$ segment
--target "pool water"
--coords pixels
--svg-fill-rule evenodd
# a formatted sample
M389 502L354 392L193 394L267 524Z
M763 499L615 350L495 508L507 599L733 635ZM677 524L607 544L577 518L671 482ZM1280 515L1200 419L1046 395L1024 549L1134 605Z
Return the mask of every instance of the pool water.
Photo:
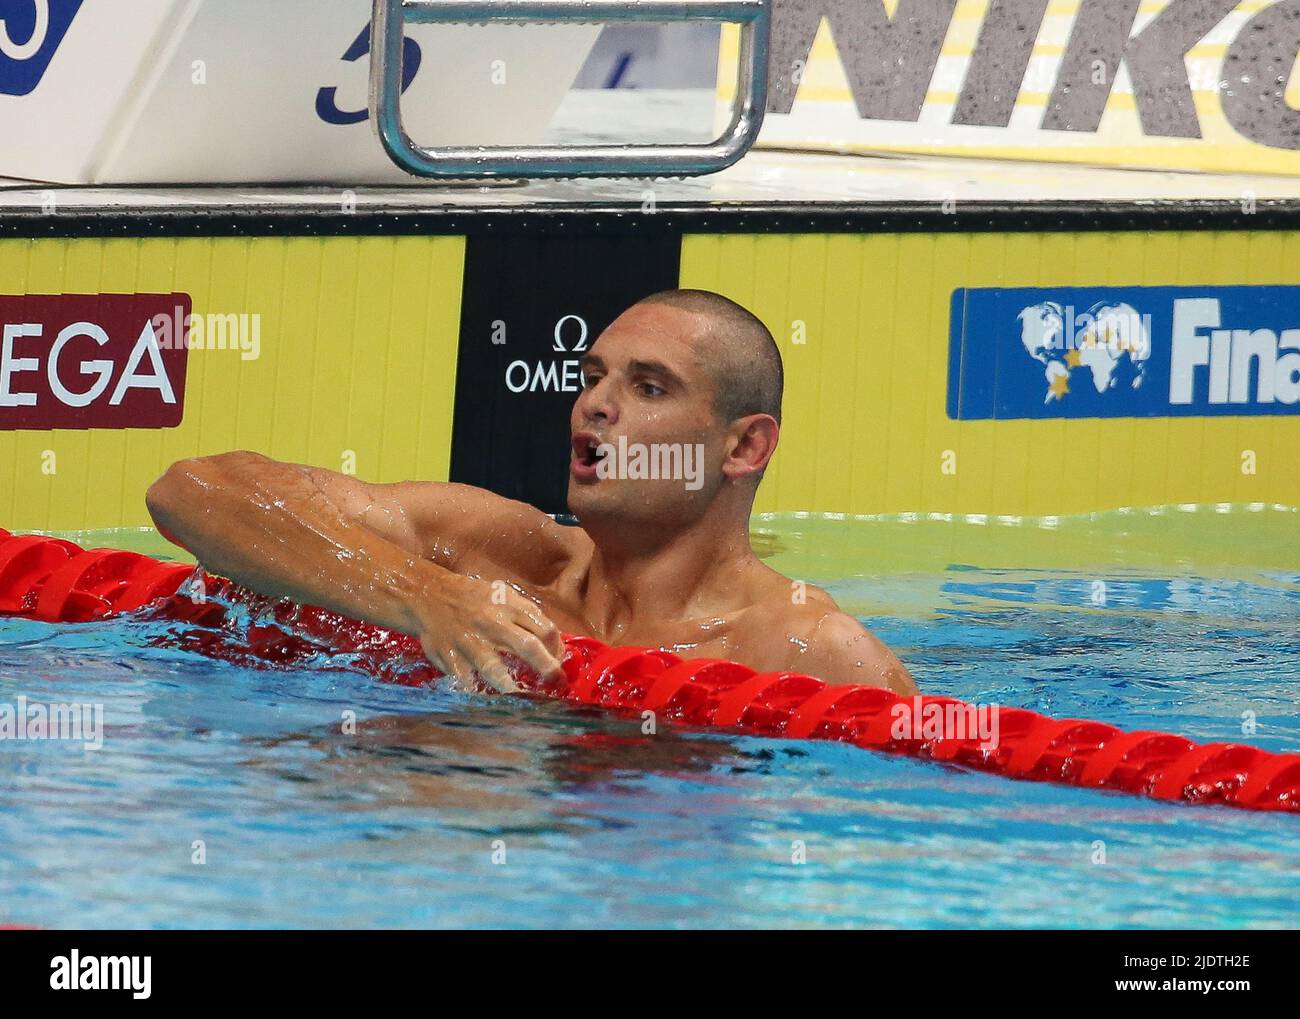
M102 703L105 726L102 749L67 741L0 740L0 923L54 927L1151 927L1294 927L1300 924L1300 816L1174 805L1117 794L1005 779L831 744L714 735L666 729L644 737L638 722L547 702L385 685L339 667L250 670L166 647L168 624L121 620L57 626L0 618L0 701ZM1284 750L1300 751L1297 681L1300 664L1300 515L1273 506L1032 520L758 517L755 543L775 568L824 587L896 650L927 692ZM155 535L69 534L81 542L160 549Z

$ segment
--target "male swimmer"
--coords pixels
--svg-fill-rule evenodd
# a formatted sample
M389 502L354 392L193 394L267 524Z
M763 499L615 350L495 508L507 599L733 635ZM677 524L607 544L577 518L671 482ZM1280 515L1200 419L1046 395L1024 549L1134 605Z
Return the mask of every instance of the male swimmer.
M158 527L193 553L206 568L263 593L313 604L417 637L435 667L466 682L477 676L502 693L517 689L500 653L510 652L547 677L559 670L563 632L591 635L609 644L659 647L685 658L725 658L762 670L797 670L833 683L877 684L909 696L917 691L910 673L884 644L816 587L802 588L762 563L750 545L749 522L756 489L778 441L783 383L781 353L766 326L736 303L708 291L673 289L636 302L603 332L582 359L584 386L572 410L568 502L581 527L564 526L529 505L463 484L424 482L370 484L333 471L279 462L245 451L176 462L148 491L147 504ZM679 465L698 455L690 480L627 469L628 451L673 450Z

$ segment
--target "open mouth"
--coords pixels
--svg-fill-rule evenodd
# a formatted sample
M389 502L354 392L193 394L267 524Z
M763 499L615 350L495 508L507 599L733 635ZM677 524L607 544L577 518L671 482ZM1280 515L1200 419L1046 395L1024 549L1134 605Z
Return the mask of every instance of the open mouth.
M599 438L589 433L580 433L572 438L572 449L576 462L583 467L591 468L604 458L607 452Z

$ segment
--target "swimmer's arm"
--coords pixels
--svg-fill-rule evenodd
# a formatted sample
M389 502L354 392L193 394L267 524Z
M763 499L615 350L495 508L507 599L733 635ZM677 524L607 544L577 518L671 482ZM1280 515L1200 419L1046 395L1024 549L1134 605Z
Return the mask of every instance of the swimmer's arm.
M508 592L509 605L487 608L462 589L472 582L449 569L459 559L468 559L500 529L510 534L520 510L495 506L496 495L469 486L418 482L378 486L320 468L279 462L251 452L234 452L175 463L148 491L146 503L161 532L191 552L206 568L265 594L313 604L424 639L430 628L459 636L471 624L483 624L498 635L494 645L514 651L544 673L554 670L562 644L539 609ZM547 653L521 627L553 646ZM554 527L560 527L538 511L525 507Z
M802 628L795 646L807 643L806 649L792 658L785 668L815 676L831 684L859 684L884 687L904 696L915 696L919 691L914 679L907 669L888 647L854 618L836 609L822 615L810 626Z
M176 462L146 493L146 504L161 533L193 554L208 569L270 596L296 599L355 616L360 614L392 630L406 623L403 598L412 595L422 573L412 525L399 500L365 492L363 484L339 475L340 482L313 468L275 461L255 453L236 452Z

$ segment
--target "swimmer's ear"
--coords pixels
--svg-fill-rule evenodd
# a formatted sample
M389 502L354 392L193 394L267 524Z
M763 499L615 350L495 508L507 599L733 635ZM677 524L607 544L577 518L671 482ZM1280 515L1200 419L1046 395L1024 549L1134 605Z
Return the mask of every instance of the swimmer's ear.
M771 415L759 413L737 418L730 427L726 454L723 463L723 472L729 478L739 478L760 474L767 465L775 451L779 440L779 425Z

